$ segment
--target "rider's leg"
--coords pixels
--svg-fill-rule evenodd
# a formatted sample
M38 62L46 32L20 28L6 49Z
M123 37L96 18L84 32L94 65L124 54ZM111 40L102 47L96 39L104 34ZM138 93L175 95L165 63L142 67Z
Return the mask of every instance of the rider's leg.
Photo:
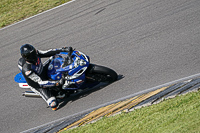
M40 95L44 100L47 104L49 106L52 108L56 108L58 106L58 102L56 98L54 97L56 96L53 96L50 90L46 88L32 88L31 86L31 90L36 93Z

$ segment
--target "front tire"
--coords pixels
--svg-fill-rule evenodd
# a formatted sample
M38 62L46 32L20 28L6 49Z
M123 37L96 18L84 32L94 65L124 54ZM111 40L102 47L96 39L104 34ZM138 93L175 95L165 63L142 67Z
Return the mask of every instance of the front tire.
M91 65L89 66L87 71L86 78L91 79L94 81L103 82L110 82L108 83L116 81L118 77L117 73L113 70L109 68L102 66L89 64Z

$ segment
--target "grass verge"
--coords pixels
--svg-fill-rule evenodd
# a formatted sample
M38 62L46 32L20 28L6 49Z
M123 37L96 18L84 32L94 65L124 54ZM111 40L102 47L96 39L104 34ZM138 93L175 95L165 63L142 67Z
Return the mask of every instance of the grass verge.
M11 24L29 17L35 15L44 11L52 8L67 2L71 0L0 0L0 28Z
M61 132L64 133L118 133L134 133L132 132L141 133L151 132L156 133L183 133L200 133L200 100L200 91L196 92L198 93L193 92L183 96L179 96L173 99L166 100L158 104L143 108L132 111L134 112L124 113L108 118L104 117L104 118L96 122L91 124L87 124L84 126Z

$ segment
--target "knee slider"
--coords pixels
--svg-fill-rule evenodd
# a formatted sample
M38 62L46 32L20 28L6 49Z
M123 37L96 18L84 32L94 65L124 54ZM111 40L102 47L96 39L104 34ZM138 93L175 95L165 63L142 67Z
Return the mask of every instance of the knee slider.
M54 98L56 97L52 97L47 100L48 104L51 108L56 108L58 105L58 101Z
M49 106L52 108L56 108L58 105L58 104L57 100L53 100L50 104Z

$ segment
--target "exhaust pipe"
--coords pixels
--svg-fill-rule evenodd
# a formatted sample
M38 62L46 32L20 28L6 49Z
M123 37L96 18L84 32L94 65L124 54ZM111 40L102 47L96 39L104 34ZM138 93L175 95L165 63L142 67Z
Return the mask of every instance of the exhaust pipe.
M22 93L22 96L28 97L32 97L41 98L41 96L40 95L35 93L32 91L24 91L26 92Z

